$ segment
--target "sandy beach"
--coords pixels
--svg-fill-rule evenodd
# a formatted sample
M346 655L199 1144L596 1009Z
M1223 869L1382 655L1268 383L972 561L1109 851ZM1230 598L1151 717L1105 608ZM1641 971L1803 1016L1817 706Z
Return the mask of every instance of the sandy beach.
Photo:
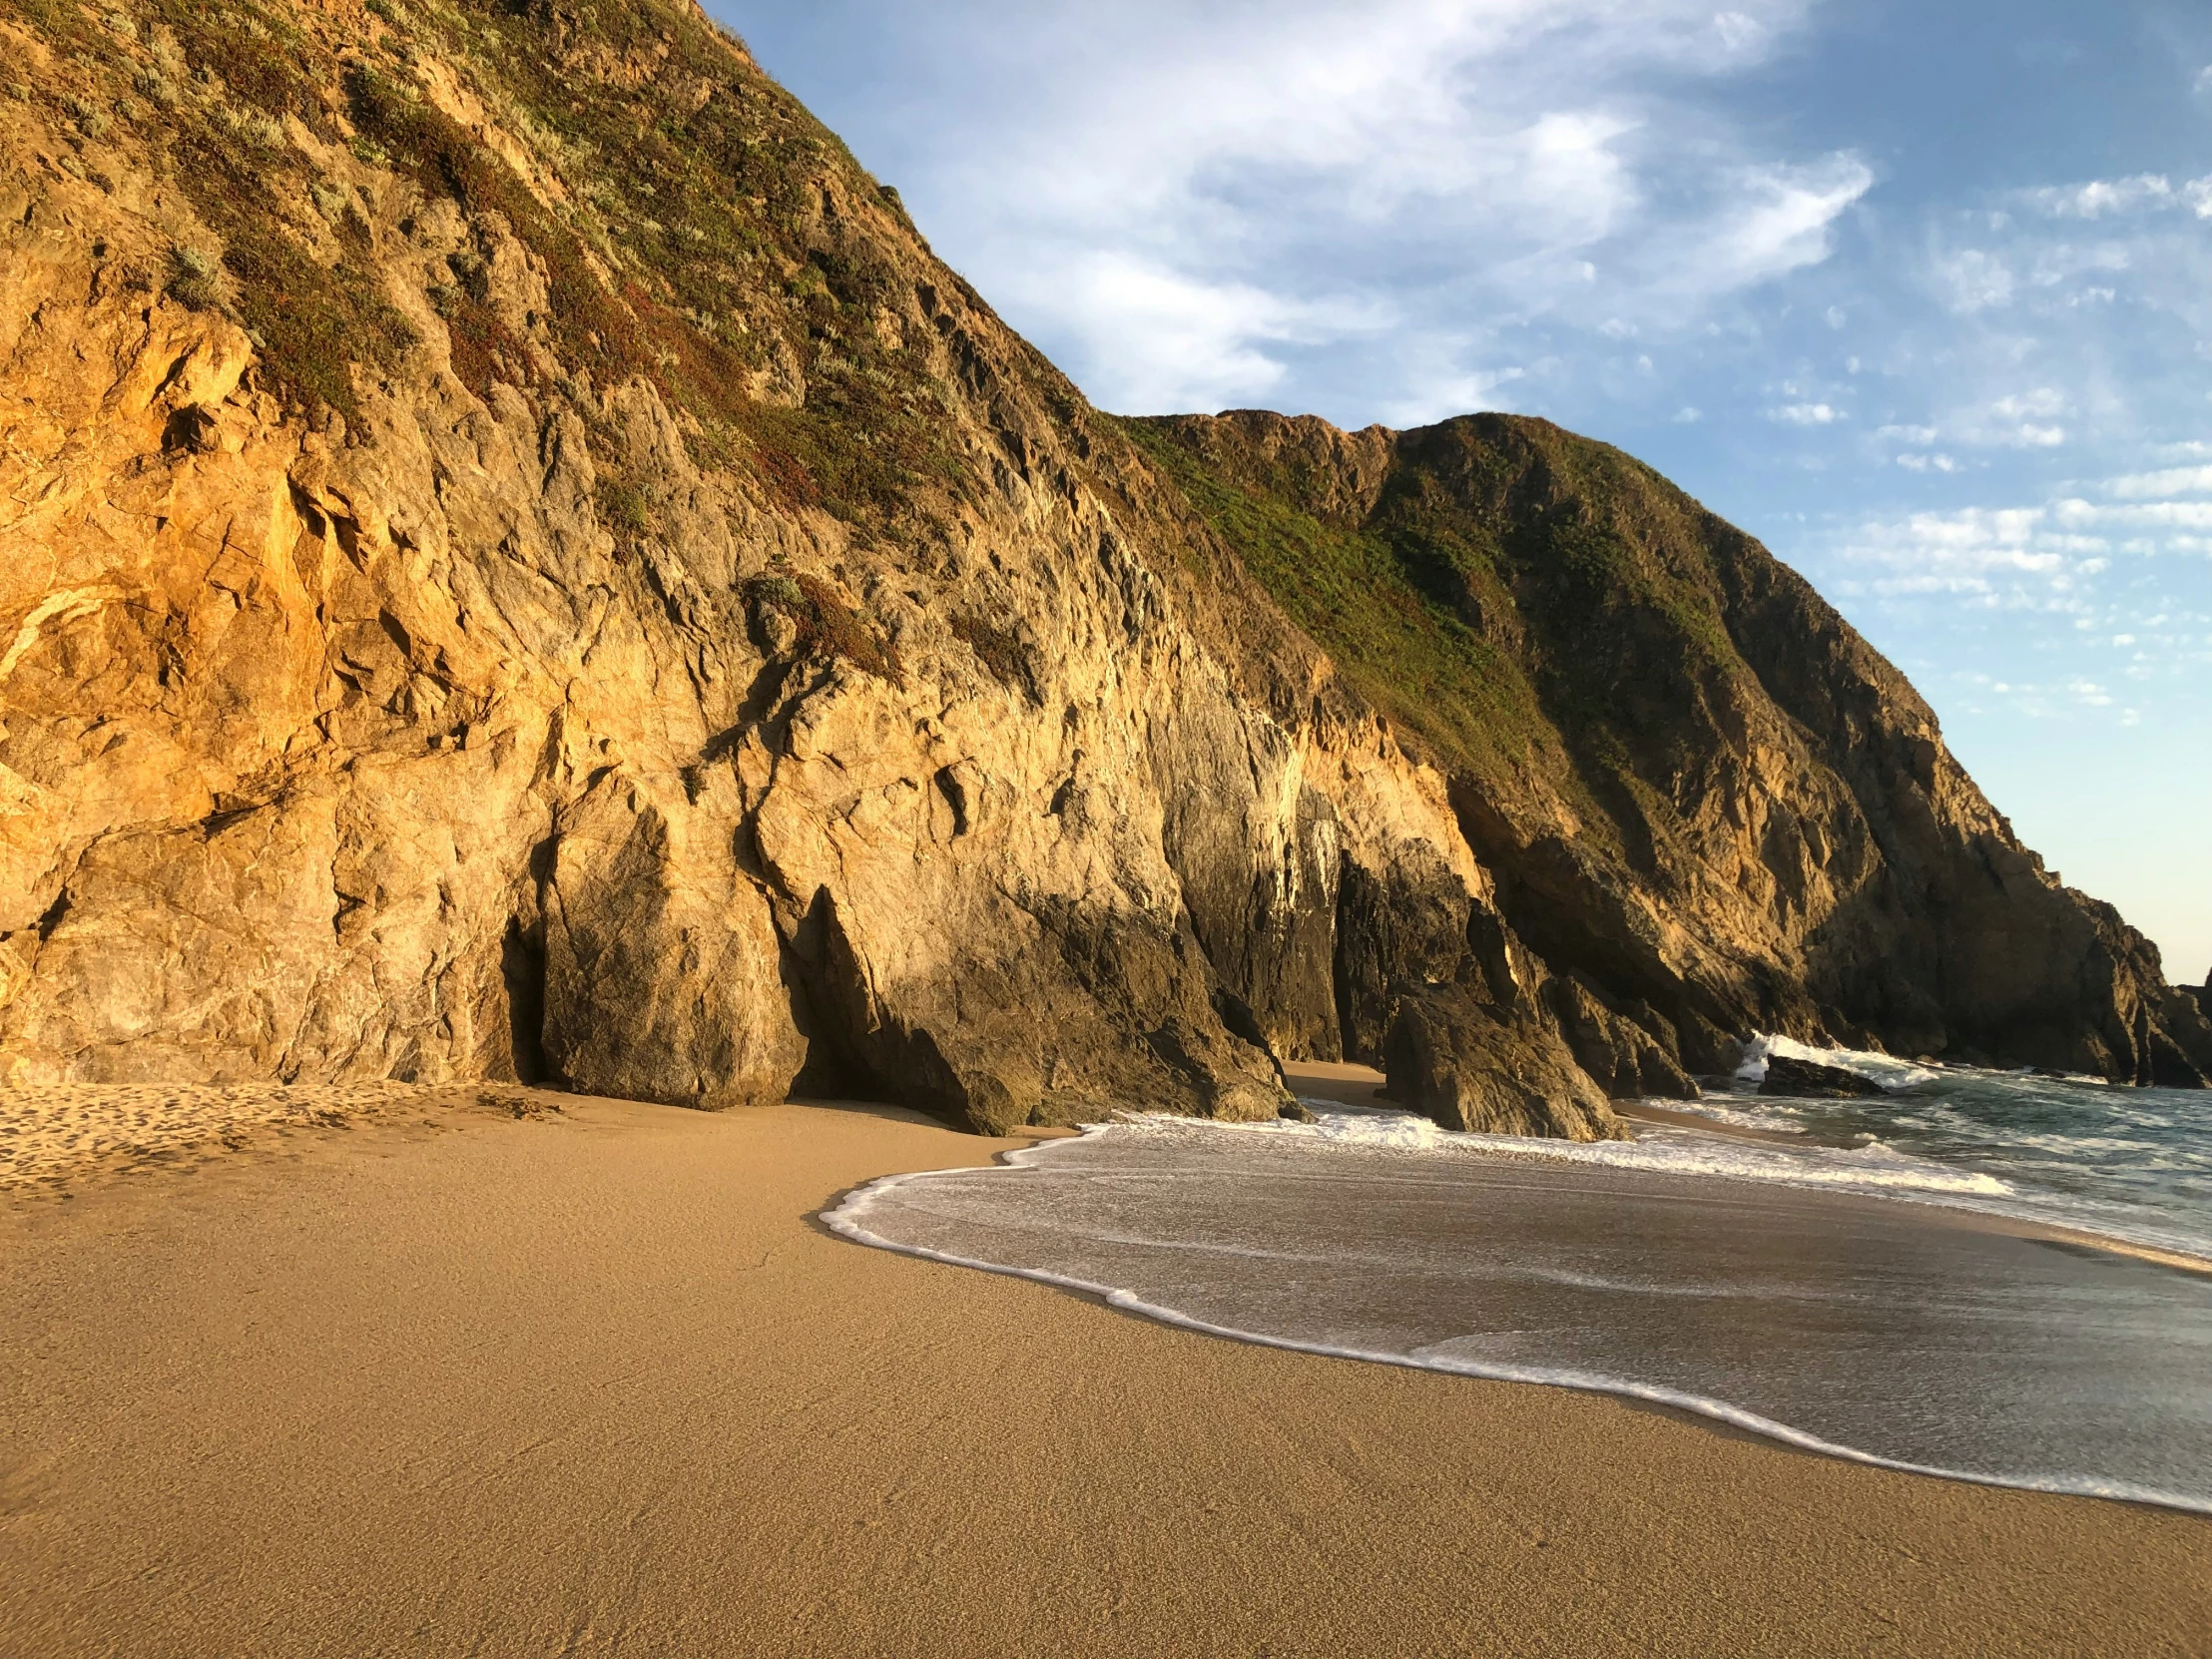
M1163 1328L1049 1288L853 1247L813 1219L836 1195L883 1172L979 1163L1005 1148L881 1107L790 1106L718 1115L567 1097L479 1101L466 1091L306 1119L246 1108L235 1151L180 1136L154 1161L113 1150L83 1172L50 1158L0 1204L0 1652L11 1655L727 1654L2195 1654L2212 1628L2212 1521L2153 1508L1974 1487L1808 1456L1616 1399L1287 1354Z

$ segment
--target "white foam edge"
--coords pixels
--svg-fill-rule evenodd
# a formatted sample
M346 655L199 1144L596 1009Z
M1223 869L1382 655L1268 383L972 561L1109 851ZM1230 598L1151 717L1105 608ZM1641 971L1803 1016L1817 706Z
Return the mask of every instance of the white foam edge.
M1916 1463L1833 1442L1715 1398L1592 1373L1395 1354L1311 1342L1216 1324L1144 1300L1128 1290L1039 1269L1023 1268L897 1242L870 1231L859 1220L874 1202L908 1183L948 1174L1022 1173L1031 1148L1008 1153L992 1165L911 1172L883 1177L855 1189L818 1218L836 1235L858 1245L936 1263L1029 1281L1099 1298L1108 1307L1191 1332L1278 1350L1499 1382L1548 1385L1627 1398L1684 1410L1795 1448L1869 1466L1991 1487L2123 1501L2212 1515L2212 1501L2122 1482L2078 1477L2011 1476ZM1085 1125L1081 1138L1103 1133L1113 1125Z
M2201 1258L2212 1257L2212 1247L2201 1237L2018 1190L1995 1176L1954 1171L1950 1166L1877 1142L1875 1147L1835 1148L1808 1142L1748 1147L1715 1131L1674 1124L1644 1125L1635 1141L1577 1143L1551 1138L1480 1134L1445 1130L1415 1113L1366 1111L1323 1115L1324 1124L1216 1121L1156 1112L1123 1112L1114 1122L1089 1128L1169 1126L1223 1133L1281 1134L1372 1151L1542 1159L1569 1166L1761 1186L1962 1212L2066 1232L2126 1252L2146 1250ZM1692 1137L1712 1148L1714 1156L1700 1164L1636 1157L1634 1149L1675 1146L1674 1136ZM1360 1130L1374 1124L1413 1131L1414 1140L1372 1139ZM1873 1154L1906 1167L1886 1178L1880 1167L1842 1161Z
M1770 1059L1778 1055L1850 1071L1894 1091L1936 1080L1944 1073L1896 1056L1868 1051L1822 1048L1781 1034L1756 1033L1746 1045L1734 1077L1741 1082L1763 1082Z
M1370 1150L1478 1156L1502 1155L1689 1178L1742 1180L1807 1190L1906 1198L2004 1198L2015 1192L1999 1178L1978 1172L1965 1172L1877 1143L1873 1147L1831 1148L1814 1143L1755 1146L1685 1125L1647 1125L1635 1140L1594 1142L1445 1130L1426 1117L1400 1109L1345 1111L1317 1111L1318 1122L1193 1120L1173 1113L1128 1111L1103 1128L1122 1125L1285 1136ZM1665 1156L1674 1134L1703 1135L1711 1153L1701 1162L1688 1165Z

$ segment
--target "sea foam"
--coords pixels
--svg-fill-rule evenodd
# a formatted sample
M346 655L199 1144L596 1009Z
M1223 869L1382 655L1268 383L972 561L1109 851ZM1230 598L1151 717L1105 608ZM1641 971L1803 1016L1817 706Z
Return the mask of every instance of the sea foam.
M2041 1189L1972 1165L1988 1098L1946 1071L1873 1106L1897 1136L1969 1149L1953 1164L1855 1128L1835 1146L1833 1106L1736 1094L1703 1104L1762 1128L1791 1127L1791 1144L1650 1126L1634 1142L1588 1145L1454 1134L1412 1115L1309 1101L1315 1122L1233 1126L1141 1113L1020 1153L993 1168L890 1177L852 1194L824 1219L854 1242L1086 1292L1130 1313L1246 1342L1467 1376L1603 1391L1679 1407L1832 1456L2005 1485L2212 1509L2212 1277L2067 1244L2056 1250L2014 1228L1941 1216L1945 1207L2092 1224L2123 1205ZM2168 1134L2184 1105L2136 1098L2123 1136ZM2065 1120L2049 1134L2072 1160L2099 1124ZM2033 1098L2071 1110L2091 1093L2037 1080Z

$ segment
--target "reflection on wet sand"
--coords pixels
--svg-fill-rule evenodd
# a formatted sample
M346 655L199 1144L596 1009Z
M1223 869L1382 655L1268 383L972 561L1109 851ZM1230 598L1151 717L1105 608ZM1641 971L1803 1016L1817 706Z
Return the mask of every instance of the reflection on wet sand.
M1124 1306L1254 1340L1442 1370L1601 1388L1681 1405L1826 1450L2005 1483L2212 1506L2212 1279L2098 1248L2011 1219L1915 1203L1630 1169L1333 1143L1309 1135L1145 1120L1019 1155L1018 1167L948 1172L885 1183L848 1203L832 1225L874 1242L1106 1292Z

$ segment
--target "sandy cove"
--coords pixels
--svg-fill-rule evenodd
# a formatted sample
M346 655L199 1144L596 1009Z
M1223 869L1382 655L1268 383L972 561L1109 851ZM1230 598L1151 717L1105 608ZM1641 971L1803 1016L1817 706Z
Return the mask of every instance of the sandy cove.
M255 1118L243 1152L16 1188L0 1209L0 1653L15 1655L574 1654L707 1655L2201 1653L2212 1618L2212 1520L2141 1507L1982 1488L1811 1457L1604 1397L1300 1356L1166 1329L1045 1287L851 1247L813 1219L836 1194L883 1172L975 1163L1006 1149L889 1109L788 1106L717 1115L559 1096L540 1115L402 1091L383 1107L286 1126L299 1103Z

